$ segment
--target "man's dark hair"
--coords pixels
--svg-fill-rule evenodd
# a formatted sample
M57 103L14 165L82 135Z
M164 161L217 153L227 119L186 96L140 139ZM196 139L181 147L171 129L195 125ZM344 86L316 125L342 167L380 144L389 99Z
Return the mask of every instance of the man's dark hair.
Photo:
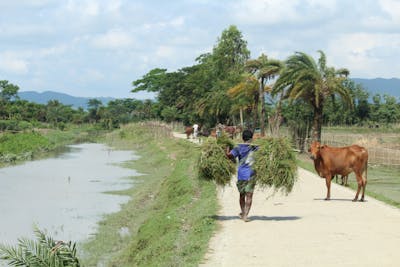
M243 141L247 141L253 138L253 132L250 130L244 130L242 134L242 137Z

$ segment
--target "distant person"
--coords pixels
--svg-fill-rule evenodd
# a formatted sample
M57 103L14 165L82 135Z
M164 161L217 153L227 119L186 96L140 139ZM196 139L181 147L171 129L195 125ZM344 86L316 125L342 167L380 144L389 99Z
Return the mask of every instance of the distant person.
M216 127L216 134L217 138L221 137L222 135L223 130L224 126L220 123L218 123L218 125Z
M252 199L255 186L255 178L254 180L255 173L251 166L254 161L253 156L253 152L259 148L250 144L252 140L253 136L253 132L249 130L244 130L242 134L242 138L245 143L243 144L239 144L230 151L228 147L226 153L229 158L238 158L239 162L237 174L237 186L240 196L239 200L241 211L239 215L241 219L246 222L250 221L248 215L252 205Z
M199 129L199 125L195 123L193 126L193 137L196 138L198 137Z

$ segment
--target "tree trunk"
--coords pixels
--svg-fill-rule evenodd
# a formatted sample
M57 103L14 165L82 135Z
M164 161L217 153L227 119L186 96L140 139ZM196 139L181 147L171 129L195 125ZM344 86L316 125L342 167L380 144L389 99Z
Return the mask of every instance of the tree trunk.
M240 124L243 128L244 125L243 118L243 110L244 109L240 108Z
M312 131L312 141L321 141L321 135L323 116L323 109L320 107L314 107L314 113Z
M264 78L261 78L260 83L260 87L259 91L260 97L261 110L260 121L260 131L261 136L265 136L265 103L264 86Z
M253 120L252 131L254 132L257 127L256 127L257 125L256 124L258 119L259 107L258 108L259 102L259 94L256 94L254 97L254 110L252 111L253 113Z

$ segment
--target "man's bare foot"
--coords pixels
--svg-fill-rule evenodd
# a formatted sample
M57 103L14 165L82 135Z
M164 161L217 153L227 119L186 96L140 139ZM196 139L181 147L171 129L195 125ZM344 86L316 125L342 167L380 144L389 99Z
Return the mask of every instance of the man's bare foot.
M241 220L242 218L243 220L243 213L242 212L238 214Z
M246 216L242 218L244 222L250 222L251 220L247 217Z

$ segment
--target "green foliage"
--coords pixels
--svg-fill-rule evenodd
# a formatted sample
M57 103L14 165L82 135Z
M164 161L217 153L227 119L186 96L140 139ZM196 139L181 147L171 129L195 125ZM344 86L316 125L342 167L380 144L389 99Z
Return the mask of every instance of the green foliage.
M76 244L70 242L66 243L62 241L56 241L52 238L48 236L42 231L35 227L34 231L37 241L24 238L20 238L16 247L4 245L0 245L0 259L7 261L10 266L45 267L43 266L54 267L80 267L80 262L76 255Z
M258 186L265 187L273 187L275 191L281 190L287 194L291 192L295 183L297 180L297 172L296 157L290 144L286 138L265 138L257 140L258 149L254 154L254 163L253 168L256 174L256 181Z
M201 153L198 161L199 175L198 173L199 178L209 181L215 181L216 184L224 186L230 183L232 176L235 172L235 164L230 160L228 158L225 153L225 149L227 145L223 142L219 143L213 138L208 138L201 147Z
M5 133L7 134L0 135L0 157L4 156L8 154L17 154L15 155L22 154L28 152L48 151L53 148L53 144L47 138L40 134L36 132L12 134Z
M32 124L28 122L19 120L0 120L0 131L18 131L30 129L32 128Z
M313 113L312 139L320 140L321 134L321 129L323 121L323 111L327 99L333 95L339 96L348 107L352 105L350 92L345 83L349 71L345 69L336 70L332 67L326 66L326 56L322 51L318 51L320 55L318 63L310 56L302 52L297 52L286 60L284 70L275 84L273 90L273 95L284 92L285 97L291 101L301 99L313 108Z
M228 146L230 150L234 148L235 144L231 138L229 138L227 134L223 133L220 137L217 138L217 143L225 152L225 150Z
M166 107L162 110L161 115L166 122L178 121L179 117L178 110L174 107Z
M215 228L215 221L212 217L215 213L217 208L215 184L197 179L197 160L199 153L194 144L184 140L178 141L172 138L167 126L154 123L136 123L123 126L120 130L115 131L107 135L106 141L116 147L133 150L140 156L138 160L128 162L126 166L146 175L134 178L135 186L128 190L115 193L131 195L131 201L123 205L121 211L106 217L99 225L99 231L90 243L84 245L85 256L90 256L90 259L84 259L84 265L89 266L198 266L207 249L208 242ZM129 235L122 236L118 233L122 227L129 230Z
M19 88L19 87L15 85L10 83L6 80L0 80L0 103L4 102L8 102L15 98L17 98L18 95L17 95Z

